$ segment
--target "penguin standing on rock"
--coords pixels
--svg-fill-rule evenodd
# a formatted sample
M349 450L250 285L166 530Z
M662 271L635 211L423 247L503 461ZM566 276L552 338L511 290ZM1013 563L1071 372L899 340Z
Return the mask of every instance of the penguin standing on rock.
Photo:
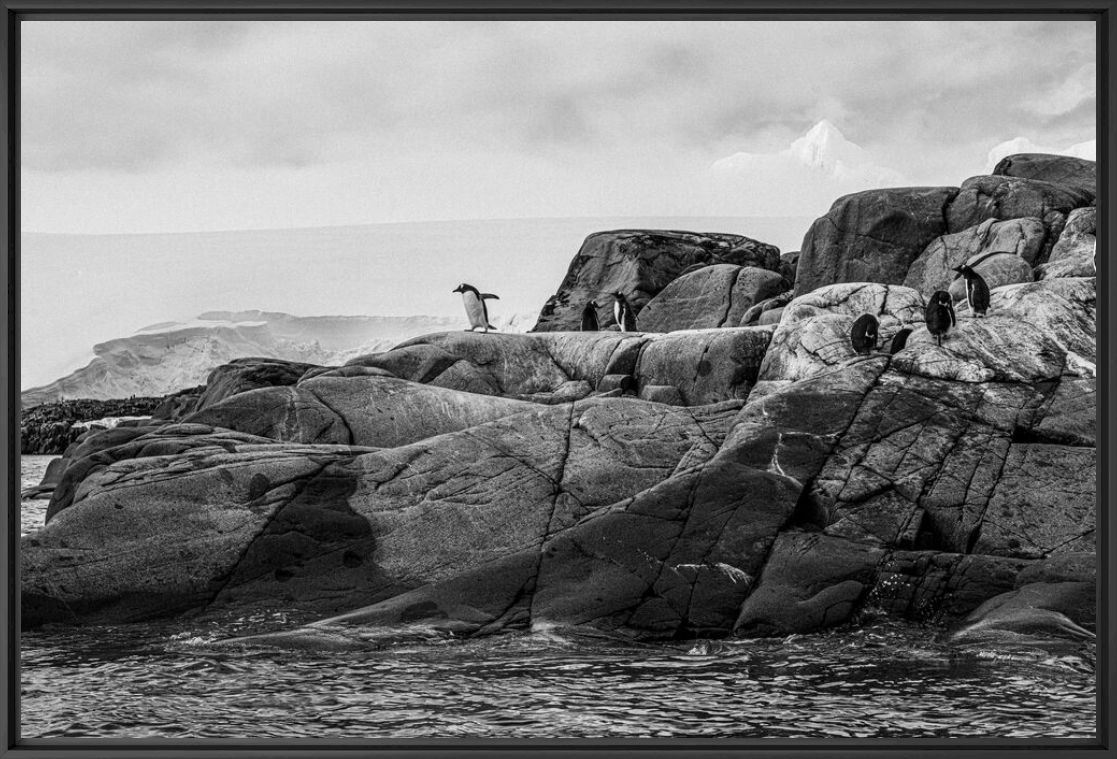
M951 296L948 292L940 290L933 293L925 309L925 321L928 332L936 338L937 344L941 346L943 336L957 324Z
M633 332L637 330L635 314L623 293L618 291L613 294L615 299L614 306L614 314L617 324L622 332Z
M499 299L497 295L486 293L482 294L476 288L471 285L463 283L452 291L456 293L461 293L466 313L471 325L469 331L474 331L480 326L486 334L489 329L496 329L489 321L485 299Z
M966 279L966 298L972 314L976 317L985 317L990 304L990 290L986 282L976 271L965 263L953 269Z
M593 301L588 301L583 310L581 320L581 331L599 331L599 324L597 314L597 304Z
M851 329L851 340L854 351L861 355L868 355L876 348L878 337L879 323L876 317L866 313L857 318L854 322Z
M890 355L894 355L902 350L906 345L908 337L913 331L911 328L906 327L902 327L893 337L891 342L889 351Z

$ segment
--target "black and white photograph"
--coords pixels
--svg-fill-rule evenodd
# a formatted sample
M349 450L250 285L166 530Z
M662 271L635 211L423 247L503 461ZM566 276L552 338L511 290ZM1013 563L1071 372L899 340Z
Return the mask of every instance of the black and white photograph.
M1103 115L1098 15L905 17L583 16L149 16L71 15L19 20L11 103L18 131L15 281L19 444L9 484L17 618L13 632L19 740L125 746L139 738L190 747L235 740L455 742L588 740L654 748L682 739L825 742L954 739L955 745L1097 745L1106 630L1099 600L1098 319L1099 213L1098 124Z

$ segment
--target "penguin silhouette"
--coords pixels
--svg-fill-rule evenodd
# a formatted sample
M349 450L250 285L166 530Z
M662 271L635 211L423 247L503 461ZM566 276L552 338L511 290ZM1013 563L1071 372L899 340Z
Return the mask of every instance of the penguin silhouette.
M583 310L581 320L581 331L599 331L599 324L597 314L597 304L593 301L588 301Z
M890 355L894 355L903 349L906 345L908 337L913 331L911 328L903 327L895 334L891 342L889 351Z
M622 332L632 332L637 330L636 317L631 307L623 293L618 291L613 293L615 299L614 306L614 314L616 322Z
M965 263L953 269L966 279L966 298L972 314L976 317L985 317L990 304L990 290L986 282L976 271Z
M866 313L858 317L854 322L851 329L851 340L853 348L859 355L868 355L876 348L878 337L879 323L876 317Z
M925 321L929 333L936 337L937 345L941 346L943 336L957 324L951 296L948 292L940 290L933 293L925 309Z
M481 327L486 334L489 329L496 329L489 322L485 299L499 299L497 295L487 293L483 294L471 285L463 283L451 292L461 293L466 313L471 325L469 332Z

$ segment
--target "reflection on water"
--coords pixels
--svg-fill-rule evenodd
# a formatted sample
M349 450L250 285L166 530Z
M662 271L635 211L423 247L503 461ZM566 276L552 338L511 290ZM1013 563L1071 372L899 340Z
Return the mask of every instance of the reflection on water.
M1061 650L957 650L938 643L927 629L888 623L864 629L769 640L691 641L674 644L632 645L597 634L566 630L526 633L476 641L412 640L375 651L319 653L231 649L214 644L224 638L289 627L301 622L278 612L234 619L86 628L55 627L22 634L22 737L396 738L873 737L1094 737L1095 724L1094 644L1069 644ZM46 501L23 502L24 533L41 527ZM23 472L33 486L51 457L24 457L42 460L38 474Z

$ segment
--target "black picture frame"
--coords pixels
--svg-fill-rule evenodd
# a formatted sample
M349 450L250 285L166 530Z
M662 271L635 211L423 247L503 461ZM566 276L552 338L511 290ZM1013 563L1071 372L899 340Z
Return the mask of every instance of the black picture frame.
M1099 582L1097 740L918 739L898 740L731 739L585 740L350 740L346 741L190 740L140 740L125 742L97 740L19 739L18 457L19 275L19 25L22 20L107 18L118 19L178 19L220 16L244 19L276 18L493 19L716 19L720 18L846 20L900 17L908 19L1089 18L1097 23L1099 174L1099 250L1112 250L1117 204L1111 199L1115 170L1110 155L1115 129L1109 85L1116 80L1111 52L1117 42L1117 0L836 0L421 0L0 0L4 18L0 34L0 50L4 51L3 93L4 169L7 180L1 188L0 222L5 248L0 265L6 302L0 339L5 362L0 400L8 434L4 436L2 465L5 479L4 560L0 565L0 582L4 595L0 625L4 709L0 729L0 757L142 756L161 757L341 757L515 756L529 753L542 759L562 757L720 757L857 756L922 758L946 754L958 757L1117 755L1113 740L1117 707L1112 700L1117 678L1112 645L1117 628L1113 548L1117 546L1111 477L1106 466L1098 467ZM1111 450L1113 375L1114 312L1105 294L1115 292L1112 266L1105 255L1098 257L1098 276L1104 284L1098 306L1102 334L1099 365L1107 368L1099 399L1100 454L1104 461Z

